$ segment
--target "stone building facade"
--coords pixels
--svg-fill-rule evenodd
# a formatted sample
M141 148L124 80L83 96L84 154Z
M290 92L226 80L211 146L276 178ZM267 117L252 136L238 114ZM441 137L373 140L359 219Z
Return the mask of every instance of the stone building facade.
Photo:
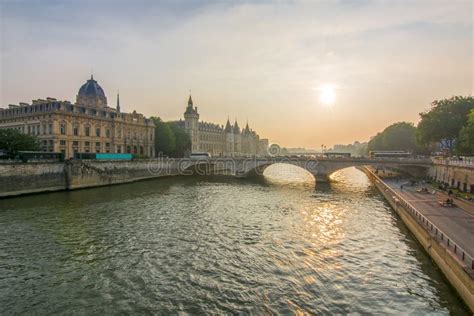
M463 192L474 193L474 164L462 166L463 165L457 165L448 161L435 161L434 167L431 167L428 174L430 178L436 181L447 184L452 187L456 188Z
M199 121L199 117L198 108L193 105L192 97L190 95L184 115L184 120L178 121L179 125L187 131L191 138L192 152L207 152L214 156L263 156L267 155L268 139L260 139L260 136L254 131L250 129L247 122L245 129L241 130L237 122L232 125L228 119L225 126L217 124Z
M0 128L7 128L14 129L27 134L36 135L40 141L42 150L52 152L63 152L66 158L71 158L76 153L132 153L144 156L154 156L154 123L139 113L121 113L119 95L117 95L117 104L115 108L109 107L105 93L96 80L92 77L80 88L74 104L68 101L59 101L53 98L33 100L32 104L22 103L18 105L11 105L6 109L0 108Z

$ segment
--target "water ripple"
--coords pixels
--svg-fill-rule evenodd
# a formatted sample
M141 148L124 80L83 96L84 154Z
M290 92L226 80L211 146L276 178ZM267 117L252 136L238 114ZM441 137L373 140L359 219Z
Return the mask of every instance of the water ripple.
M88 190L47 194L0 201L0 314L240 314L427 314L467 314L466 309L436 268L361 172L351 169L335 174L331 185L318 185L316 192L313 176L287 168L282 170L267 168L265 179L255 181L220 178L189 178L166 179Z

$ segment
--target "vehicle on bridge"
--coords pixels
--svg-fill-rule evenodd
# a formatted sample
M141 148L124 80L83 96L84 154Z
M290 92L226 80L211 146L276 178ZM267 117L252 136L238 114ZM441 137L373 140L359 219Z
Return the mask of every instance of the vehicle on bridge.
M326 152L322 154L324 155L322 156L327 157L340 157L349 158L351 157L351 153L341 152Z
M134 156L130 153L75 153L74 155L74 159L79 160L132 160Z
M190 159L195 160L200 160L207 159L211 158L211 154L207 152L194 152L190 154Z
M30 151L19 151L15 158L16 160L20 160L23 162L34 162L55 161L60 161L60 162L64 161L64 154L60 152L52 152Z
M412 155L411 153L404 151L370 151L369 154L369 158L402 158L411 157Z

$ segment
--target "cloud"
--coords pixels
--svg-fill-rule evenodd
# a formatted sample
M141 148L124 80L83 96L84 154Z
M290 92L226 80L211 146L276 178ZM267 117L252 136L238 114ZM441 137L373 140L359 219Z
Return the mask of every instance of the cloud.
M255 125L274 134L269 136L280 142L297 142L298 127L284 123L290 119L312 125L301 127L301 133L313 130L315 142L322 136L317 120L333 120L332 116L318 111L312 87L331 82L337 84L342 91L334 110L334 118L343 121L364 116L369 111L383 124L390 119L415 119L418 112L432 99L445 95L472 92L472 3L456 1L284 1L277 3L179 1L175 2L135 1L111 1L53 2L1 2L1 103L6 104L50 95L71 100L92 68L110 97L119 88L125 106L149 114L157 114L171 119L181 117L187 92L191 87L205 119L222 122L228 115L254 118ZM266 121L270 118L281 125L276 130ZM294 138L284 130L295 129ZM398 103L401 113L394 108Z

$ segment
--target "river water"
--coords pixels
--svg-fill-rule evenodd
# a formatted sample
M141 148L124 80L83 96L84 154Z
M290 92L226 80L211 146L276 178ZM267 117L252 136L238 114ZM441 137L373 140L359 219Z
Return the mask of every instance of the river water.
M123 185L67 192L52 193L0 200L0 314L85 314L204 314L241 313L262 314L276 313L289 314L305 313L416 314L468 314L467 310L445 279L362 172L352 168L336 173L331 184L315 184L312 176L292 166L275 165L267 169L264 178L259 180L198 177L165 178Z

